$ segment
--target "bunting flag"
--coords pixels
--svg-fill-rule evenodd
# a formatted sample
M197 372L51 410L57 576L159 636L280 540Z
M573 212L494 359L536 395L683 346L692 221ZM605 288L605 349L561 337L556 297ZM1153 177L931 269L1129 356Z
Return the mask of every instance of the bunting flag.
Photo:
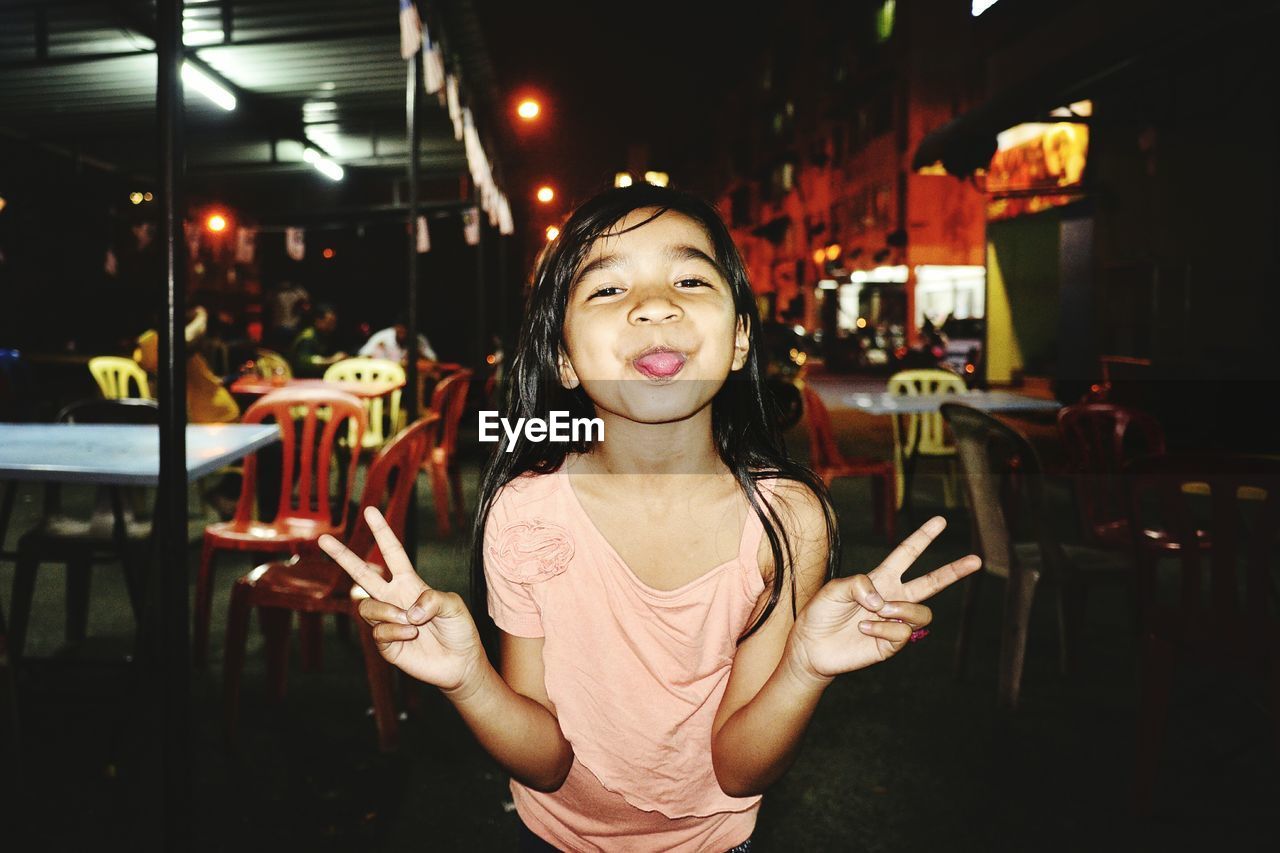
M400 9L399 16L402 58L407 60L415 55L422 46L423 40L423 27L414 0L400 0Z
M426 48L423 60L423 82L426 95L441 93L445 84L445 70L439 44L432 41L425 23L422 26L422 41Z
M464 230L464 237L467 245L478 245L480 238L480 226L479 211L473 207L469 207L464 210L462 215Z
M420 254L430 252L430 238L426 216L417 216L416 241L416 251Z
M452 75L446 75L446 99L449 116L453 125L455 139L459 141L463 140L463 116L460 102L457 78Z
M250 264L254 262L257 232L257 228L239 227L236 234L235 262L239 264Z
M286 250L289 257L295 261L302 261L305 256L305 232L303 228L288 227L285 231Z
M506 235L514 234L514 228L513 219L510 206L508 199L503 195L499 204L499 229L501 234Z

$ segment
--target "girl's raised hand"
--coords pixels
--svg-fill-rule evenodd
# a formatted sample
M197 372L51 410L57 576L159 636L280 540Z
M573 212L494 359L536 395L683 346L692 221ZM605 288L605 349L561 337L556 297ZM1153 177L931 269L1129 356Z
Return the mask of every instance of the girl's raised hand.
M371 596L359 604L359 615L373 627L373 635L384 658L413 677L447 691L458 689L480 670L479 664L484 654L475 624L463 601L457 594L432 589L417 575L403 548L377 509L369 506L365 516L391 575L389 582L384 578L381 568L367 563L331 536L320 536L319 545Z
M901 577L946 526L945 518L933 517L899 545L870 573L838 578L824 585L801 612L791 634L792 656L804 676L821 681L886 660L904 647L913 631L926 627L932 620L932 610L920 603L982 566L979 556L969 555L904 584Z

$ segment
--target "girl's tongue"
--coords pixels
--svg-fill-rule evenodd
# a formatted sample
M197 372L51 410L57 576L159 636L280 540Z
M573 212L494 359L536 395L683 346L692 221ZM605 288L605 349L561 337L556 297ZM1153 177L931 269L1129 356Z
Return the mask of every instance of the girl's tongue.
M654 377L663 378L672 376L681 369L685 361L685 357L680 352L664 351L650 353L635 359L634 366L641 372Z

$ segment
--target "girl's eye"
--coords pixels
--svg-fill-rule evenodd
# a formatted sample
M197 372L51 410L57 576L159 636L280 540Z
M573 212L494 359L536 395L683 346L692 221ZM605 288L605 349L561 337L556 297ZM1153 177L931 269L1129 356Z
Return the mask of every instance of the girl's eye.
M607 286L598 289L590 294L587 299L590 299L599 296L610 296L614 295L613 291L621 292L621 288L616 286Z
M691 288L698 287L710 287L709 283L703 280L694 278L686 278L677 281L677 285L679 285Z

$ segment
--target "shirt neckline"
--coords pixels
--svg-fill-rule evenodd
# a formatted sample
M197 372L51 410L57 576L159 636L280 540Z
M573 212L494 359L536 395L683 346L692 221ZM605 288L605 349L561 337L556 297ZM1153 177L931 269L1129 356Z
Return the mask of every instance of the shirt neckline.
M567 464L562 463L555 473L567 494L569 502L591 532L595 539L603 545L634 586L647 595L661 599L673 599L681 596L693 588L722 573L725 569L741 562L742 543L754 517L750 507L738 541L739 555L712 568L681 586L670 590L657 589L643 581L639 577L604 535L586 511L572 485L567 469Z

